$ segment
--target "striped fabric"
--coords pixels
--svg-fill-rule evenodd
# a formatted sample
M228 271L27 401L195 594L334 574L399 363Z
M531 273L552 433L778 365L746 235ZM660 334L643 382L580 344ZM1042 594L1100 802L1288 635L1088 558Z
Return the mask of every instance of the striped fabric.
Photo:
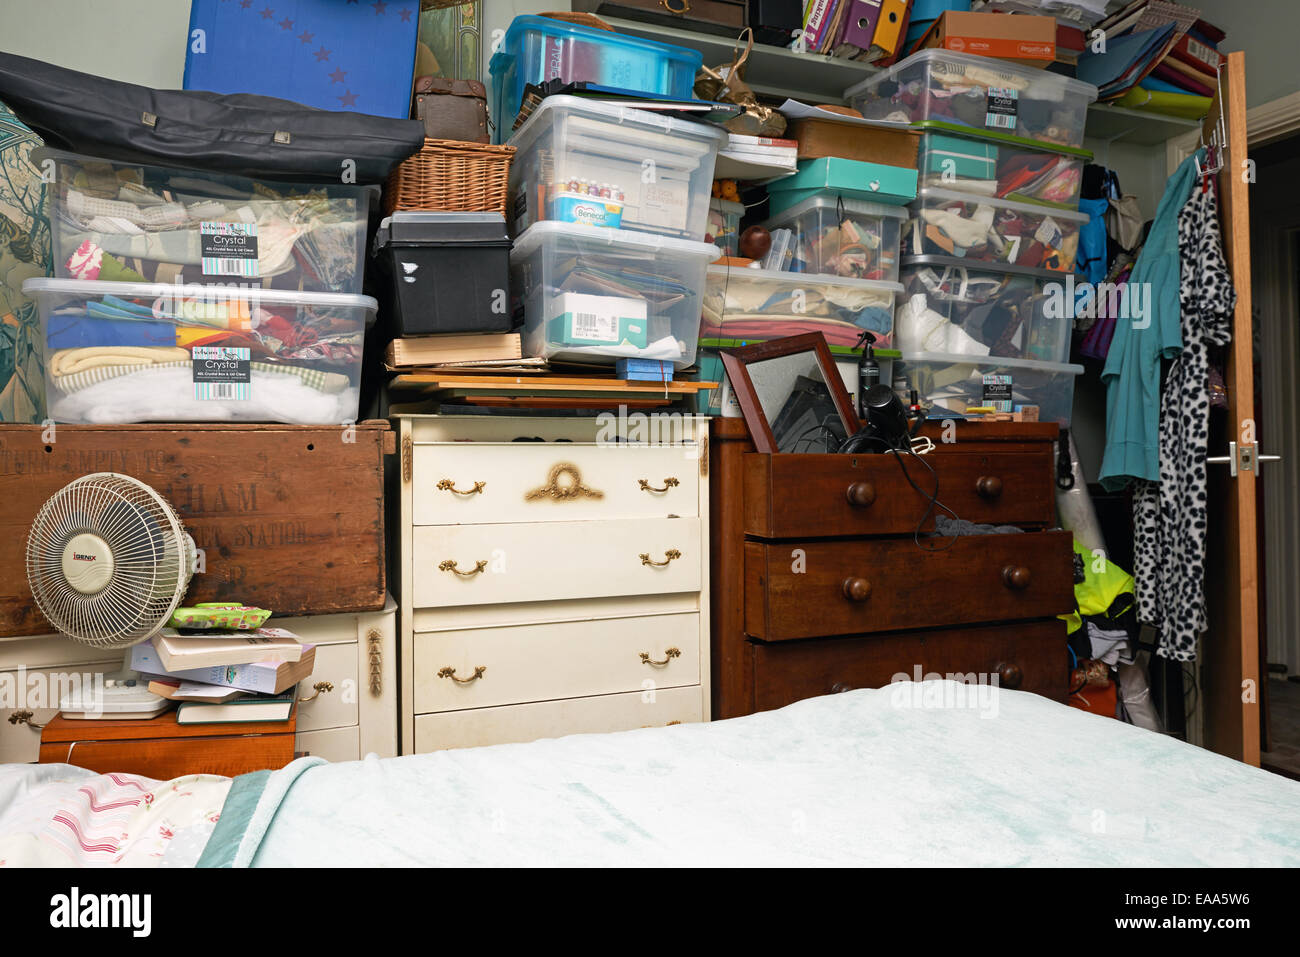
M65 394L76 392L101 382L149 369L174 368L190 368L191 361L174 361L147 365L126 365L92 368L76 373L51 377L52 384ZM253 373L294 376L300 379L304 385L324 393L339 393L349 386L349 379L346 375L298 366L275 365L261 362L252 362L251 367Z

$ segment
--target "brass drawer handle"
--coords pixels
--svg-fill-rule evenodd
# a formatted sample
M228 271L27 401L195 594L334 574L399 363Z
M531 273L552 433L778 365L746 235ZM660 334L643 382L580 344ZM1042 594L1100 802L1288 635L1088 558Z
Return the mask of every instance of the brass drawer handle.
M473 676L466 678L460 678L456 676L454 667L444 666L437 673L438 677L443 678L450 678L457 683L468 684L482 677L486 670L486 666L479 666L475 667Z
M655 561L651 559L649 553L640 553L639 557L643 565L659 567L667 566L671 561L682 557L681 552L676 549L669 549L665 551L665 561Z
M851 506L858 507L866 507L872 505L876 498L876 491L872 482L859 481L850 484L846 490L846 499Z
M1001 496L1003 489L1003 482L998 476L979 476L976 481L976 492L982 498L989 501L997 499Z
M867 579L859 577L851 577L845 579L842 584L843 595L849 600L856 602L864 602L870 598L872 590L871 583Z
M1005 586L1015 590L1024 590L1029 586L1032 577L1030 569L1024 566L1017 566L1007 565L1002 570L1002 579Z
M640 489L648 492L659 493L663 493L672 488L680 485L679 479L673 477L668 477L663 480L664 484L662 488L654 487L645 479L638 479Z
M562 462L553 466L548 475L547 484L526 493L524 499L529 501L545 498L562 501L579 497L597 499L603 499L604 492L589 488L583 484L581 473L576 465ZM561 476L568 476L569 482L560 483Z
M482 493L486 483L485 481L476 481L471 489L460 490L456 488L454 480L445 478L438 482L436 488L439 490L445 490L457 495L468 496Z
M333 691L334 687L332 683L328 681L319 681L313 685L315 693L307 697L301 697L298 699L300 703L307 703L314 700L324 693L328 693Z
M658 666L668 665L671 659L681 657L681 651L676 647L669 647L665 652L665 657L661 660L653 660L648 653L644 652L638 653L643 664Z
M20 725L25 724L35 730L42 730L45 725L36 723L31 720L34 716L34 712L27 710L18 710L11 713L8 718L8 722L13 725Z
M475 568L471 571L463 571L457 568L457 561L453 560L443 560L438 567L440 571L449 571L458 576L465 578L469 578L481 573L487 568L487 560L477 560Z

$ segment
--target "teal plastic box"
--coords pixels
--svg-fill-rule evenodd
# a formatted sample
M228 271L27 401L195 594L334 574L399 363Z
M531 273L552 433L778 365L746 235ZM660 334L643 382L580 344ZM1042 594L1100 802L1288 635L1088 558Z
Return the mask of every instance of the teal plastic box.
M769 184L769 215L775 215L819 193L830 192L844 197L893 205L905 205L917 199L918 170L833 157L819 159L800 161L798 173Z

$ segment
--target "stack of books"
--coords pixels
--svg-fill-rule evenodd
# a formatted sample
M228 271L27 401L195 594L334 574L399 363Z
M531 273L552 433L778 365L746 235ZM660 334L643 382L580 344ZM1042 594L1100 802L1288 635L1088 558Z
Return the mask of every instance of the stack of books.
M1225 32L1200 18L1199 10L1168 0L1134 0L1097 26L1106 33L1106 52L1086 51L1079 61L1078 77L1099 87L1099 99L1120 106L1195 120L1207 115L1218 87L1218 71L1223 61L1217 47L1225 37Z
M719 151L715 169L715 178L751 181L763 181L791 175L797 172L798 141L793 139L768 137L730 133L726 147Z
M129 667L148 682L148 690L177 703L177 723L184 724L263 721L287 721L292 713L296 685L312 675L315 647L301 642L297 636L283 629L267 627L243 631L185 631L166 627L152 639L131 647Z

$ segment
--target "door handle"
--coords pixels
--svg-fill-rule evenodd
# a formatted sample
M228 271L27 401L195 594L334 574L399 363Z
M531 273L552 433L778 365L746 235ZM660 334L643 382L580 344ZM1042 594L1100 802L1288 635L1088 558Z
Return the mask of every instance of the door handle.
M1230 475L1235 478L1240 472L1249 471L1258 475L1260 471L1259 466L1264 462L1271 462L1281 461L1281 456L1260 454L1258 443L1240 445L1232 440L1229 444L1229 454L1225 456L1213 456L1205 458L1206 464L1228 465L1230 469Z

